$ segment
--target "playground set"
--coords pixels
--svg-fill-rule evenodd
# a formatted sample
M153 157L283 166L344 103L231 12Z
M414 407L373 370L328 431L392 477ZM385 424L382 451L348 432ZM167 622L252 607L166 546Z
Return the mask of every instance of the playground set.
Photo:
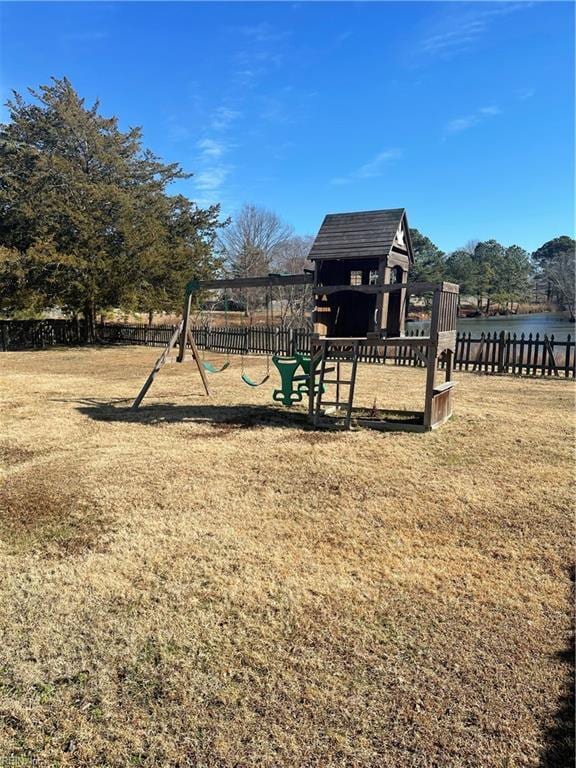
M202 359L190 329L190 317L193 301L201 291L258 288L269 290L276 286L312 285L314 299L312 340L310 354L272 355L271 361L280 374L281 386L273 391L273 400L287 406L307 401L309 422L316 428L332 426L341 420L346 430L353 424L384 430L425 431L436 428L451 417L453 401L452 367L456 341L456 322L459 286L451 283L408 283L408 273L413 257L407 216L404 208L327 215L315 239L309 257L315 268L293 275L271 274L259 277L191 280L186 287L182 319L131 407L137 409L163 365L171 361L170 354L177 348L176 362L193 361L197 366L206 395L211 395L207 375L217 373L229 367L229 359L221 367ZM387 411L386 418L376 418L365 410L353 408L359 357L368 349L410 345L427 370L423 411ZM429 336L404 336L408 297L432 294ZM242 379L249 387L263 386L270 377L270 357L266 357L266 374L256 381L245 372L242 357ZM437 382L439 361L444 362L444 382Z

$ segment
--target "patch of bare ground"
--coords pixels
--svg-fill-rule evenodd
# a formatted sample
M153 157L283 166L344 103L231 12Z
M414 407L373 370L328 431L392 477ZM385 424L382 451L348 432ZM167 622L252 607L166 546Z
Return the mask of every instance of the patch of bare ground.
M95 548L111 524L107 515L87 493L75 472L70 472L65 462L34 463L30 468L11 472L0 489L0 541L9 551L33 553L37 556L77 555ZM26 461L25 455L34 456L34 452L16 448L11 463L18 464Z
M3 486L0 503L0 756L26 756L63 766L245 766L478 768L570 765L572 752L570 579L573 491L573 383L561 380L519 380L460 374L454 421L434 433L314 432L306 426L303 407L290 411L271 403L271 387L246 388L236 365L212 378L213 398L204 398L192 367L173 366L162 372L138 414L128 407L159 351L144 348L3 354L3 397L19 407L3 410ZM423 371L361 365L357 404L369 409L420 407ZM263 360L253 359L249 368L260 371Z

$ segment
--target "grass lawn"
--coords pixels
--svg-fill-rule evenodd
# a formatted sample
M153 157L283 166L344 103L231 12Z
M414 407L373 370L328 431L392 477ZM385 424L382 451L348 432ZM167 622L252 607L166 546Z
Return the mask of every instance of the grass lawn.
M160 350L121 348L2 353L0 539L0 761L10 755L36 757L39 765L302 768L310 766L476 767L569 766L570 605L573 490L573 383L563 380L530 380L458 374L454 419L435 433L314 432L300 424L302 416L271 404L270 385L254 390L241 383L238 362L212 379L214 397L207 401L192 367L170 366L162 371L137 415L126 410ZM425 373L407 368L360 366L358 404L418 408ZM250 372L257 376L264 362L255 359Z

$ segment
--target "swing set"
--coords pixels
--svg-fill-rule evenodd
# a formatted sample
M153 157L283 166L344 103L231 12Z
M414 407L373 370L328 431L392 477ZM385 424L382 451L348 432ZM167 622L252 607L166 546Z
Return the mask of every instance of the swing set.
M227 369L230 365L230 354L228 351L227 354L226 360L222 365L218 366L206 359L206 351L204 347L202 354L202 365L205 371L212 374L220 373ZM228 315L228 297L226 293L224 293L224 324L227 325Z
M241 356L241 378L244 383L249 386L255 388L262 386L270 379L270 355L268 349L266 352L266 367L264 375L258 379L252 378L245 370L245 359L248 354L247 344ZM274 321L273 314L272 298L270 288L267 288L265 301L266 321L266 328L270 328Z
M456 343L456 322L459 286L451 283L408 283L408 270L414 260L407 217L404 208L327 215L314 242L309 257L315 269L292 275L269 274L259 277L192 280L186 286L182 319L132 405L136 410L162 366L169 361L172 350L177 347L176 363L191 360L197 365L207 396L210 392L206 374L220 373L230 366L229 352L225 363L219 367L200 354L190 328L190 313L193 300L204 290L266 289L266 319L269 328L273 318L272 287L312 285L314 300L313 329L309 356L293 349L290 355L281 354L276 341L272 354L267 344L265 373L258 379L246 372L245 361L249 351L247 342L241 356L241 380L249 387L260 387L270 379L272 365L278 370L281 385L272 392L273 401L290 407L307 399L309 421L316 427L324 425L326 415L334 411L344 414L344 427L350 429L353 409L356 423L374 429L420 431L434 429L449 419L452 413L453 394L452 367ZM399 347L408 348L411 355L421 361L426 370L426 383L423 409L416 411L390 411L392 418L366 418L362 408L354 408L355 385L359 360ZM406 310L409 296L433 296L429 336L405 336ZM439 362L444 364L445 382L437 382ZM326 400L328 386L335 389L334 399ZM350 369L341 374L341 362ZM326 378L334 370L335 376Z
M270 327L274 320L271 286L296 285L305 285L312 282L312 276L306 272L302 275L285 275L270 274L266 277L231 279L211 281L201 281L193 280L187 283L182 318L163 352L158 359L132 406L133 410L137 410L158 373L165 364L185 362L189 360L195 364L200 374L206 395L210 396L210 388L206 374L218 374L229 368L231 363L229 350L225 362L221 365L217 365L206 358L206 350L200 352L190 329L190 317L193 301L200 290L260 287L266 287L266 328ZM278 369L281 379L281 388L273 391L273 399L287 405L291 405L302 400L304 394L308 393L308 379L310 367L310 358L300 354L288 357L280 356L277 341L272 352L266 351L266 367L263 376L256 378L247 373L245 360L249 352L247 347L241 352L241 379L248 387L257 388L265 384L271 377L271 363ZM228 297L225 292L224 299L225 324L228 318ZM293 375L301 365L304 372L301 376ZM172 353L177 348L177 355L173 358ZM298 387L294 390L294 382L298 382ZM191 355L185 355L189 347Z
M245 359L249 352L247 345L245 349L241 354L241 380L247 385L254 388L264 385L269 379L271 374L270 365L270 355L268 350L266 354L266 367L265 374L261 377L257 379L250 376L245 369ZM211 374L218 374L230 367L230 354L228 349L226 360L222 365L218 366L206 359L206 353L203 349L202 356L202 364L205 370ZM268 328L274 324L272 297L270 291L267 291L265 304L266 308L266 327ZM224 293L224 325L227 326L228 322L228 298L227 293ZM273 352L276 354L277 350Z

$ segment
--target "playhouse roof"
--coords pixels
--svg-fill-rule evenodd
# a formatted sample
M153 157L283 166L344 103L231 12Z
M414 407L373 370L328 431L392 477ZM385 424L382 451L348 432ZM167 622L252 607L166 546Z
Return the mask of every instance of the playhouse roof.
M404 208L332 214L326 215L310 251L310 260L366 258L388 256L394 244L401 245L407 251L409 260L413 262L413 256L406 213ZM400 240L396 238L400 232Z

